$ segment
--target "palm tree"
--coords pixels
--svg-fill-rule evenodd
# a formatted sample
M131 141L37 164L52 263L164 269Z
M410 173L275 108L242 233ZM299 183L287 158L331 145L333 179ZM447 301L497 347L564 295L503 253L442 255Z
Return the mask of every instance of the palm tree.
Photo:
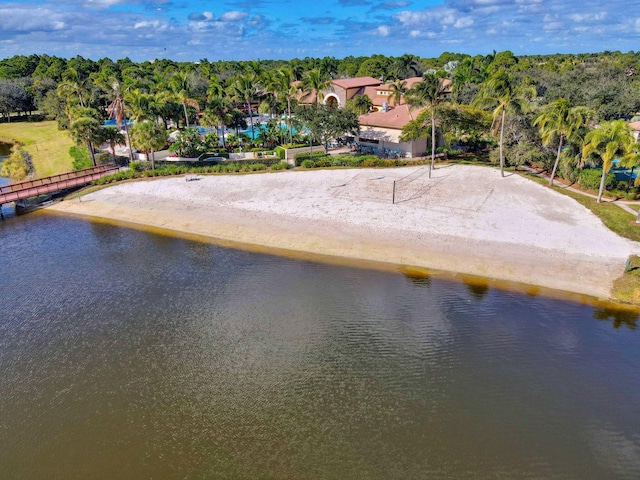
M62 82L59 83L57 89L58 96L66 97L68 104L70 99L73 95L77 95L81 107L85 107L83 96L87 91L87 79L81 80L78 71L73 68L68 68L62 75Z
M570 139L577 134L580 128L588 119L586 115L586 110L582 107L571 107L569 101L563 98L559 98L547 105L534 121L534 125L539 127L544 146L556 140L558 141L557 156L550 177L549 186L553 186L553 182L560 160L563 146L565 140Z
M213 100L211 99L222 97L224 93L224 89L222 83L221 84L218 75L212 74L209 79L209 85L207 91L207 96L209 101Z
M407 82L403 80L398 80L391 85L391 89L393 93L394 106L399 106L402 101L402 97L406 95L408 91Z
M75 119L71 122L69 132L73 140L79 145L85 143L90 154L94 166L97 165L94 152L93 143L100 140L99 132L100 130L100 123L97 119L97 113L95 109L87 108L78 108L73 113Z
M373 103L369 96L365 95L355 95L350 101L350 105L352 110L357 114L362 115L369 113L373 107Z
M583 161L590 157L594 157L600 159L602 163L602 176L600 184L597 202L601 202L606 177L615 159L620 159L621 163L627 162L638 155L634 153L634 140L629 125L623 120L617 120L602 123L595 129L587 133L582 151L582 157Z
M232 87L235 95L245 103L249 117L251 133L251 140L255 139L254 134L252 114L251 103L256 96L255 77L251 75L239 75Z
M154 153L164 147L167 141L167 132L163 127L154 122L146 120L147 121L138 122L132 127L131 132L132 140L134 147L151 155L152 169L155 169L155 158Z
M493 112L493 127L494 133L499 132L499 143L500 165L501 176L504 176L504 130L507 113L510 111L518 112L524 109L528 99L532 99L536 92L534 86L524 86L517 84L513 76L506 73L505 68L501 68L484 83L478 95L474 101L475 106L484 107L497 105Z
M431 145L432 147L431 160L429 168L429 178L431 178L431 171L435 168L436 134L436 122L437 106L442 102L443 88L443 81L435 74L425 74L422 82L418 82L414 84L407 94L410 111L416 108L429 107L430 111L431 129Z
M130 161L133 161L133 155L131 147L131 143L129 133L129 129L126 117L126 111L123 90L127 90L134 84L132 83L123 88L123 86L115 77L111 77L105 89L111 88L112 100L107 108L110 118L114 118L118 127L122 128L123 126L126 133L127 142L129 147L129 157ZM115 151L114 153L114 163L115 161Z
M189 128L189 121L187 107L189 106L197 110L200 109L199 103L192 97L191 86L188 72L177 72L170 78L169 85L173 99L182 104L184 111L186 128Z
M225 98L216 98L210 102L205 113L208 121L214 121L221 133L223 146L226 147L225 138L225 126L231 121L229 112L232 108L230 101Z
M153 119L153 108L155 101L154 96L144 92L139 89L134 89L126 93L125 98L127 102L127 109L130 113L130 118L136 122L146 119Z
M286 103L287 125L289 133L289 142L293 143L291 118L292 102L299 90L296 82L296 77L294 69L291 66L277 70L271 78L270 87L275 93L276 97L287 102Z
M112 155L112 159L114 163L116 162L115 147L117 144L121 144L125 142L125 137L117 128L113 127L104 127L99 130L99 136L101 141L109 143L111 149ZM130 153L131 155L131 149L129 149Z
M323 90L327 88L328 82L322 75L319 69L315 69L307 72L302 81L302 89L304 93L303 98L304 99L308 98L313 93L315 93L315 104L324 99Z

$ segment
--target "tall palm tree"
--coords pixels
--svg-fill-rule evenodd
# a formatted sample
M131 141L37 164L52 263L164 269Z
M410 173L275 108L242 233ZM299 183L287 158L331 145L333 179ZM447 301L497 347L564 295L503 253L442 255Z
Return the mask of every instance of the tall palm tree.
M623 162L627 162L634 154L634 140L629 125L623 120L618 120L600 123L599 127L587 133L582 151L582 159L585 160L592 156L602 161L602 175L597 201L600 204L602 197L605 183L605 179L615 159L619 159Z
M153 112L153 108L155 100L153 95L144 92L139 89L135 89L128 91L124 98L127 102L126 106L129 113L130 118L136 122L146 119L150 120L154 117Z
M84 97L83 97L87 92L87 79L81 79L77 70L70 67L62 74L62 80L58 85L57 90L58 96L66 98L68 103L73 104L69 102L70 98L75 95L77 96L81 107L85 108Z
M549 182L549 186L553 186L553 181L560 161L562 150L565 140L570 139L577 134L580 128L588 120L586 108L580 107L571 107L569 101L563 98L559 98L546 106L534 121L534 126L538 126L544 145L548 145L554 141L558 141L557 156L551 174Z
M484 107L495 106L493 113L493 129L494 133L499 132L499 146L500 166L501 176L504 176L504 129L508 112L512 111L517 113L525 108L529 100L535 96L535 87L519 85L515 80L513 76L508 74L502 67L483 84L479 93L474 102L475 106Z
M435 167L436 135L436 121L437 109L443 98L443 81L435 74L425 74L422 81L414 84L407 94L409 106L410 110L426 107L430 108L431 132L431 160L429 168L429 178L431 178L431 172Z
M226 147L225 130L226 125L231 122L230 116L230 112L232 108L230 101L225 98L214 98L209 104L207 108L208 120L215 121L219 131L221 132L223 146Z
M316 104L324 99L323 91L327 88L329 82L323 77L319 69L314 69L307 72L306 73L302 81L302 89L304 93L303 98L306 99L313 93L315 93L315 102Z
M128 123L126 117L126 111L124 95L124 92L130 89L134 83L132 82L125 86L114 77L111 77L108 82L108 85L104 86L105 90L110 89L110 93L112 98L111 102L107 108L110 118L114 118L119 128L124 127L128 145L129 143L129 153L130 161L133 161L133 156L130 139ZM114 163L115 161L115 151L114 153Z
M207 99L210 101L215 98L223 97L224 93L224 88L218 76L213 74L208 78L209 84L207 91Z
M189 121L187 107L191 107L199 111L200 107L198 102L193 97L191 89L191 84L188 72L176 72L171 78L169 82L169 86L174 100L182 104L184 111L186 128L189 128Z
M295 98L299 90L296 80L295 70L291 67L286 67L275 71L270 80L269 84L269 88L273 90L277 98L286 102L287 125L289 134L289 142L293 144L291 116L292 106L292 102Z
M391 85L391 89L393 93L392 97L394 100L394 106L398 106L401 104L403 96L405 96L408 91L407 84L406 80L398 80Z
M239 75L232 87L235 95L245 103L249 117L252 141L255 138L254 133L251 103L256 97L255 77L250 74L245 75Z
M74 141L79 145L85 143L90 154L94 166L97 166L93 144L97 141L100 141L99 130L100 132L100 123L97 117L98 115L96 109L86 108L76 108L73 113L73 119L70 125L69 133Z
M99 130L99 136L101 141L109 144L112 154L112 160L115 164L116 160L115 147L117 144L121 144L125 142L125 137L117 128L113 127L104 127ZM129 149L130 153L131 155L131 149Z

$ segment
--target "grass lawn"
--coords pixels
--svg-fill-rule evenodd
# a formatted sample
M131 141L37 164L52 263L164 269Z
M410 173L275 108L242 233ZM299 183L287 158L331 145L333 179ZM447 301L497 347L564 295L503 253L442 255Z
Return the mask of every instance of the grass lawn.
M36 177L44 177L72 170L72 159L68 152L73 143L67 132L58 130L56 121L43 121L41 122L13 122L0 124L0 140L8 143L19 142L33 157L33 161L36 171Z

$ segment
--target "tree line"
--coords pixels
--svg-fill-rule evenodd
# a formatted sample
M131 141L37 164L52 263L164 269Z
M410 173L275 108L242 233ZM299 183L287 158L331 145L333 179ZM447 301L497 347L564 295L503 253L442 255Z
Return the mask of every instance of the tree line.
M437 58L427 59L408 54L398 57L375 56L337 59L331 57L284 60L175 62L168 60L135 63L126 58L115 61L105 58L97 61L76 57L68 60L44 55L16 56L0 61L0 112L8 122L13 115L37 111L69 131L78 143L85 143L91 152L93 142L106 140L94 136L103 119L112 116L120 126L125 119L135 120L138 129L147 128L144 134L135 132L144 151L152 151L166 140L166 128L171 124L188 128L196 123L222 132L221 143L231 139L236 145L243 137L223 135L226 130L238 132L249 127L253 137L243 139L248 146L256 142L264 146L296 142L295 132L304 120L318 141L326 142L331 132L322 130L323 122L313 122L313 115L297 109L298 100L315 97L316 117L320 115L322 93L331 79L366 75L375 77L391 84L397 105L404 100L414 109L423 107L425 112L405 128L405 139L424 137L435 139L436 126L448 145L486 145L490 131L498 143L491 157L502 167L532 162L547 166L551 172L572 180L585 165L608 164L597 148L584 150L591 129L620 119L631 120L640 110L640 53L605 52L592 54L564 54L517 57L509 51L473 56L445 52ZM338 118L332 123L353 131L354 116L372 110L371 100L364 96L357 96L349 102L343 118ZM285 129L275 123L264 125L257 134L252 127L255 109L284 118ZM438 82L445 78L451 80L452 98L443 102ZM406 78L421 76L426 80L406 89ZM431 140L431 158L435 157L436 142ZM120 138L114 137L106 141L119 142Z

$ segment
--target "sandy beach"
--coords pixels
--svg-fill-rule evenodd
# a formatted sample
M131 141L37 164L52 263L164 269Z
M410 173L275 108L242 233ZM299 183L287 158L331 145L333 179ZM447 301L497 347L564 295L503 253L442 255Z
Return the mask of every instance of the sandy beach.
M202 176L194 181L186 181L184 176L120 184L83 196L81 200L67 200L49 208L59 212L108 219L208 237L223 241L289 251L439 270L542 287L605 299L609 297L613 281L622 275L628 255L640 252L640 244L622 238L607 229L595 215L571 199L517 175L502 177L497 169L456 165L438 167L428 179L428 167L307 171L290 171L250 175Z

